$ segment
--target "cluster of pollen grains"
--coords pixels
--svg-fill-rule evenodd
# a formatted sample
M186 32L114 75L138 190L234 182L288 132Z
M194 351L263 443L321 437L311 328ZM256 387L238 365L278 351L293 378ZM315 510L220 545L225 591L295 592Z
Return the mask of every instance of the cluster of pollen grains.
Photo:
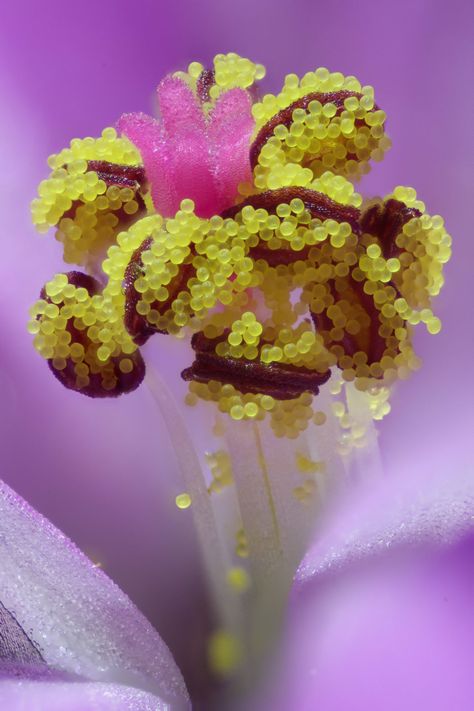
M288 187L298 187L307 188L324 194L341 205L352 205L359 208L362 203L362 198L360 194L355 192L353 184L345 178L330 171L326 171L315 179L311 170L294 163L279 164L278 162L269 170L255 175L253 187L242 183L239 187L244 197L260 190L275 190Z
M266 73L265 67L261 64L255 63L234 53L216 55L214 59L214 70L215 74L216 90L211 89L210 96L215 99L222 92L232 88L239 87L246 89L250 87L257 81L263 79Z
M161 230L155 231L146 247L141 253L133 284L135 302L132 306L142 318L145 328L178 335L183 328L189 325L196 331L204 324L209 336L222 332L233 319L233 310L238 309L248 300L246 289L257 285L253 272L253 260L247 256L249 232L234 220L216 216L208 220L199 219L194 213L194 206L192 200L184 200L174 218L165 221ZM222 306L229 307L225 310L216 310L210 318L209 311Z
M44 287L40 299L33 305L28 329L34 336L34 347L48 361L56 376L69 387L95 397L122 392L133 389L141 382L144 374L144 366L135 344L123 326L123 320L111 301L99 292L99 284L91 277L73 271L68 274L58 274Z
M226 342L219 343L216 347L216 354L224 356L230 356L236 358L244 357L248 360L253 360L259 356L259 350L258 346L263 329L262 325L256 318L253 312L247 311L242 315L241 319L236 319L232 324L231 329Z
M356 207L360 207L362 203L362 197L359 193L355 192L353 184L342 176L336 175L330 171L326 171L310 183L310 188L321 193L325 194L333 200L342 205L351 205Z
M406 302L400 301L398 306L405 319L414 325L420 321L425 322L429 332L435 334L440 330L441 325L439 319L434 316L430 308L430 298L438 294L444 282L443 273L444 264L448 261L451 255L451 238L444 226L443 218L438 215L431 216L425 213L425 205L416 198L415 189L399 186L385 200L393 198L402 202L408 207L417 209L420 213L420 217L415 217L404 224L403 229L396 237L395 242L400 267L394 275L393 280Z
M206 454L206 459L212 476L212 480L208 490L209 493L220 493L224 488L233 484L233 476L231 460L227 451L223 450L219 450L215 452Z
M138 166L141 162L139 153L129 140L117 136L115 129L105 128L100 138L72 139L69 148L49 157L48 164L53 169L48 178L41 182L38 189L39 197L33 200L31 207L33 220L39 232L47 232L51 226L57 226L56 237L64 246L64 259L66 263L88 265L102 255L115 238L118 229L137 217L144 204L142 197L138 194L139 183L136 174L132 172L132 179L127 180L125 166ZM114 174L114 166L119 168L119 174Z
M397 377L404 379L420 365L410 342L410 330L396 309L397 292L391 284L386 284L381 281L366 279L360 267L355 267L347 278L329 279L308 287L307 294L314 322L329 352L333 356L342 372L342 378L346 381L354 381L357 389L366 390L374 385L374 380L380 384L393 382Z
M251 420L260 421L269 416L272 429L276 436L296 439L308 426L314 414L312 406L313 396L310 392L304 392L297 397L287 400L279 400L270 395L263 393L244 393L230 384L211 380L207 383L189 382L189 391L198 399L216 403L220 412L227 414L235 421L244 420Z
M210 110L221 94L231 89L236 88L248 89L258 81L264 78L266 71L264 66L253 62L249 59L242 57L235 53L229 53L214 56L213 69L207 69L199 62L190 63L186 72L177 71L174 76L183 79L196 93L202 102L204 110Z
M384 133L385 113L376 106L372 86L362 86L354 76L345 77L339 72L331 73L323 67L305 75L301 80L294 74L287 75L282 91L276 96L269 94L253 106L253 113L256 123L254 140L251 150L251 162L255 169L255 183L259 184L266 180L265 176L274 171L280 166L289 163L310 169L315 178L328 170L354 179L369 171L369 160L380 161L391 143Z

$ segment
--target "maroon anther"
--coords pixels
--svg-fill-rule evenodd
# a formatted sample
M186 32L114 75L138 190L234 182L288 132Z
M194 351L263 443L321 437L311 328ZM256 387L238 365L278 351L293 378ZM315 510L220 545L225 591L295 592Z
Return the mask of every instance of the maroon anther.
M297 251L290 248L284 248L272 249L268 247L266 243L262 241L257 245L249 249L248 255L255 262L259 260L263 260L271 267L288 266L298 261L304 261L308 259L310 249L315 245L306 246L301 250Z
M133 190L135 194L134 198L138 204L138 211L132 215L126 213L122 207L113 213L118 217L120 228L123 229L133 222L137 220L145 210L145 205L142 193L148 189L148 185L144 168L138 165L126 165L111 163L106 161L91 160L87 161L87 172L93 171L97 173L98 177L106 183L107 187L114 186L121 188L127 187ZM74 200L71 207L61 217L74 219L77 209L84 204L83 200Z
M150 249L153 240L150 236L144 240L139 248L135 250L125 271L122 287L125 297L125 305L124 324L126 329L137 345L143 345L153 333L168 333L164 330L161 330L150 324L146 317L137 312L137 305L141 298L141 294L135 289L135 282L143 273L143 267L142 254ZM195 270L192 264L181 264L178 273L167 286L169 295L166 301L156 301L149 305L161 314L165 313L170 307L179 292L186 289L188 281L194 274Z
M125 303L124 324L126 329L137 345L143 345L156 330L148 322L145 317L137 312L136 308L137 304L141 297L140 293L136 290L134 285L136 280L143 274L142 254L148 250L152 243L152 237L144 239L140 247L135 250L125 271L122 287L125 297Z
M136 191L144 187L146 182L146 176L143 166L135 165L129 165L117 164L105 161L95 160L88 160L87 165L88 171L93 171L97 173L99 178L109 186L115 185L121 187L129 187L133 190Z
M332 219L339 223L348 221L354 234L360 234L360 211L355 207L341 204L333 200L323 193L298 186L291 186L262 192L248 197L242 202L225 210L220 215L224 218L234 218L244 207L249 205L256 209L264 209L271 214L275 214L278 206L283 203L288 204L295 198L300 199L313 218L318 218L322 220Z
M348 276L345 280L338 280L345 282L347 289L339 293L333 280L329 285L335 304L340 299L356 300L367 314L369 321L369 327L362 329L356 336L345 332L341 340L337 341L332 340L330 333L334 325L326 312L318 313L310 312L316 330L320 333L327 348L336 344L341 345L345 355L353 357L356 352L361 351L367 355L367 361L368 365L379 362L383 356L387 345L385 339L378 333L382 323L379 317L379 311L376 307L373 297L365 293L362 283L356 281ZM353 292L347 296L346 291Z
M196 89L198 97L202 103L209 102L210 100L210 91L211 87L215 84L215 71L213 70L204 69L199 76L197 82Z
M322 373L305 368L279 362L275 363L265 364L257 360L251 361L244 358L236 358L216 355L215 348L218 343L226 339L229 331L225 331L220 337L213 339L206 338L203 332L196 333L192 338L191 345L196 353L195 362L181 373L183 380L204 383L214 380L226 384L231 384L242 393L251 393L268 395L278 400L284 400L295 399L304 392L318 394L320 386L330 378L330 371Z
M277 125L282 125L289 127L293 121L293 112L297 109L307 109L309 104L313 101L318 101L323 105L330 103L335 104L337 110L336 115L340 114L344 108L344 101L348 98L352 97L361 98L362 94L354 91L341 90L341 91L328 93L314 92L308 94L295 101L288 106L277 113L266 123L262 126L252 144L250 150L250 161L252 170L258 162L258 158L263 147L273 134ZM378 106L374 105L373 111L377 110Z
M408 207L402 202L392 198L384 202L378 202L367 208L361 217L360 223L362 231L377 237L385 260L397 256L401 253L402 249L397 246L396 241L396 237L402 230L404 225L412 219L421 217L421 213L418 209Z
M77 288L85 288L90 297L100 293L101 289L99 282L91 276L78 271L70 271L65 274L68 280L68 283ZM40 294L40 298L50 303L54 303L52 301L46 292L46 287L42 287Z
M52 359L48 359L48 364L55 377L67 388L93 398L101 398L114 397L134 391L141 383L145 374L145 365L139 350L133 353L118 357L113 357L103 366L113 370L116 381L115 387L111 390L105 389L102 384L102 372L89 372L89 384L84 387L78 387L76 383L75 362L70 358L66 358L66 367L61 370L55 369ZM102 287L97 280L90 276L77 271L66 272L69 283L78 288L85 288L90 297L100 293ZM66 330L71 336L71 343L77 343L83 346L85 353L92 344L86 330L78 329L74 324L74 318L68 319ZM128 373L123 373L119 367L120 360L125 357L131 360L134 368ZM47 295L44 286L40 293L41 298L52 304L51 300Z

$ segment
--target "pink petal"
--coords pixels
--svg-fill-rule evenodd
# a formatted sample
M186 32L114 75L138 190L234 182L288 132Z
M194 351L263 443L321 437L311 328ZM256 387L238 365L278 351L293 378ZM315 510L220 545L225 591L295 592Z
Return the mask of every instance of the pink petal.
M229 91L220 96L210 116L209 134L210 138L213 163L213 168L219 200L219 212L234 204L239 183L251 180L251 171L249 157L249 149L251 136L254 128L254 122L251 112L251 100L249 94L242 89L237 88Z
M249 94L241 89L230 90L219 98L207 122L201 106L190 87L181 79L174 77L166 77L157 88L161 122L143 114L125 114L118 121L117 128L133 142L140 152L151 187L152 198L156 211L165 216L174 216L184 198L194 200L197 215L208 218L234 204L238 184L250 180L249 146L254 123L251 113L251 100Z
M163 128L160 122L151 117L141 113L123 114L117 123L117 130L126 136L138 149L142 158L148 180L151 184L152 198L156 210L164 216L171 216L175 214L176 208L180 201L177 192L177 187L172 165L172 160L169 143L165 140Z
M195 202L196 213L203 217L209 217L216 212L216 190L211 170L210 155L205 119L198 101L190 88L180 79L173 77L167 77L159 85L157 91L169 166L168 176L172 183L174 202L168 206L173 214L177 210L182 199L189 198ZM160 205L153 195L156 208L160 211ZM154 176L150 176L152 183Z

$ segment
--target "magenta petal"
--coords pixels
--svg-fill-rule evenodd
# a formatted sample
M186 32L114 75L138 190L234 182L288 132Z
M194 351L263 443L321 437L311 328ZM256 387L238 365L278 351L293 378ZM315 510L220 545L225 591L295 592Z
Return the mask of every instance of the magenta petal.
M45 665L94 681L128 685L144 689L167 701L174 710L187 709L187 694L182 677L167 647L153 628L122 591L56 528L0 482L0 606L4 612L0 635L0 656L10 664ZM15 708L4 704L0 695L0 708ZM5 657L5 629L7 653Z
M251 100L249 95L244 89L236 88L230 90L219 97L210 117L209 133L213 163L213 168L219 200L219 213L234 203L239 183L251 181L251 170L249 156L249 148L251 136L254 128L254 121L251 111Z
M183 138L187 136L199 137L203 142L205 137L205 119L199 103L191 88L181 79L171 76L166 76L157 87L157 95L163 127L169 135L179 135Z
M117 130L122 133L134 143L142 155L145 154L148 158L152 155L155 145L159 144L162 131L160 124L157 120L143 113L128 113L121 116L117 123Z
M181 79L170 76L164 79L157 88L161 122L143 114L124 114L118 122L117 128L133 142L140 152L151 187L151 192L155 210L166 217L174 215L179 208L181 201L186 198L194 200L196 214L202 217L210 217L221 212L234 203L239 183L251 180L249 145L254 126L251 110L251 100L249 94L240 88L231 90L220 96L207 122L200 104L190 87Z
M172 192L175 196L175 202L172 206L172 213L177 210L182 199L189 198L194 201L197 214L202 217L209 217L216 212L216 190L211 170L209 145L204 115L194 94L183 80L173 77L166 77L158 87L157 92L169 164L169 178L172 183ZM159 204L154 206L159 210Z
M156 210L164 216L171 216L175 214L179 200L170 151L170 146L164 138L163 128L159 122L146 114L139 113L123 114L117 123L117 130L126 136L138 149L142 158L147 178L150 183L153 202Z

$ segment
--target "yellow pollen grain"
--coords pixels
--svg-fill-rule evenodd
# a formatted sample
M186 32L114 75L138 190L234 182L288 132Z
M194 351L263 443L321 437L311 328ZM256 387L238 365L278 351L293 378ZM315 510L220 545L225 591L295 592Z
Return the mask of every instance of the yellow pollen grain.
M182 510L187 509L190 507L192 502L191 497L188 493L184 492L176 496L175 501L177 507Z

